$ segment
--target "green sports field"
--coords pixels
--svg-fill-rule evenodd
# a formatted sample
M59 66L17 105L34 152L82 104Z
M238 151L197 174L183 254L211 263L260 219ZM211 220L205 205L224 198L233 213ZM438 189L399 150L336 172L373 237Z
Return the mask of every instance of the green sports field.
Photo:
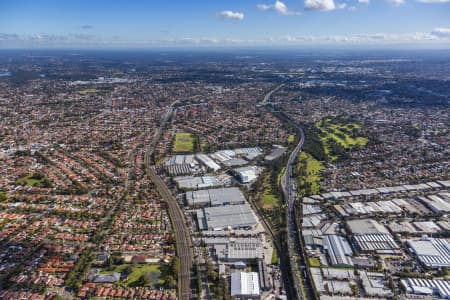
M173 145L173 153L193 153L194 151L194 146L195 138L191 133L183 132L180 132L176 133L175 138Z

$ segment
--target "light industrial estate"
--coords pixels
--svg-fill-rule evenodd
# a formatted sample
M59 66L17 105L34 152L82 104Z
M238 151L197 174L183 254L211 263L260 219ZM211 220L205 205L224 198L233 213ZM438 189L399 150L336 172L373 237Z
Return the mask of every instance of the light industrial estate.
M225 51L180 51L161 49L153 51L10 50L0 52L0 299L14 300L21 299L55 300L64 299L176 299L227 300L235 299L288 300L369 299L410 300L449 299L450 235L450 101L450 57L447 51L320 51L289 49L268 51L230 48ZM259 14L278 12L277 18L306 19L290 10L279 10L280 1L260 7ZM357 7L340 7L338 12L356 11L373 4L358 2ZM0 44L16 35L0 34ZM406 0L405 7L428 4ZM91 39L87 33L70 37ZM42 35L36 41L51 37Z

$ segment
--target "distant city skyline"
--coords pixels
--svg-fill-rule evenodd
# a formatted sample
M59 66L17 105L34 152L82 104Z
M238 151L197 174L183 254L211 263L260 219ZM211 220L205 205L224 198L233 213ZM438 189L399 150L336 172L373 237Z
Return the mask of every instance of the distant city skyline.
M61 1L1 0L0 5L0 48L133 48L231 46L235 47L264 46L325 46L329 45L350 46L387 46L450 47L450 0L313 0L183 1L178 0L170 1L111 1L99 0Z

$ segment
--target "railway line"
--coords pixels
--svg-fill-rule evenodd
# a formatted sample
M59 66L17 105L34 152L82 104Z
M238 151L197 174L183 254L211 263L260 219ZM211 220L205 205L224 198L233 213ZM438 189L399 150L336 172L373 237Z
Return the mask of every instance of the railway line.
M162 132L166 124L173 112L173 106L171 106L164 116L159 127L155 132L152 142L146 150L145 160L146 172L149 177L166 203L173 228L175 234L177 254L180 261L180 267L178 279L178 290L179 298L183 300L191 299L191 272L193 263L192 245L190 233L183 213L175 198L159 174L151 158L153 154Z

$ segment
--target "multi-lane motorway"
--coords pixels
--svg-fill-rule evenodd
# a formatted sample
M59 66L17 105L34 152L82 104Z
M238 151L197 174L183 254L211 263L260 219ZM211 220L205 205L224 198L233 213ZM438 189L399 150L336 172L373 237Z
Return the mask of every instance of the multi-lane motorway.
M270 103L270 97L276 92L284 86L284 83L280 84L268 92L264 97L262 102L261 103L262 105L266 105L266 104Z
M175 198L165 183L159 175L150 157L151 157L160 138L162 131L173 112L173 106L171 106L166 113L161 122L160 126L156 131L154 136L152 142L147 149L146 154L146 171L152 182L156 185L157 189L167 204L170 218L171 219L176 240L176 247L178 256L180 260L180 273L178 279L178 284L180 299L185 300L191 299L191 273L193 256L190 232L185 220L184 215Z
M307 271L307 267L304 255L304 251L300 235L298 229L296 217L296 210L297 188L296 183L293 177L293 168L296 160L302 148L305 141L305 135L303 129L294 124L300 134L300 140L290 155L287 163L286 170L281 179L281 184L285 199L287 212L287 232L289 257L291 257L290 267L295 286L295 291L298 299L314 299L313 293L309 276Z
M291 258L290 265L295 295L291 296L300 299L314 299L314 295L312 289L309 276L307 270L307 266L304 257L302 242L299 234L296 217L296 209L297 187L293 175L293 167L296 159L302 149L305 139L305 135L303 129L293 122L285 114L278 114L284 121L294 126L300 134L300 140L290 155L287 163L286 170L281 179L281 185L286 203L287 229L287 240L289 256ZM270 99L272 95L283 87L286 83L281 83L266 94L261 104L266 105L270 103Z
M314 299L314 294L311 285L303 252L303 248L301 238L298 231L296 216L296 199L298 198L297 191L297 186L293 177L293 168L295 161L305 142L305 135L304 130L283 114L279 115L284 121L293 125L297 130L300 135L300 140L290 155L286 166L286 170L281 179L281 185L286 203L287 229L287 240L289 255L291 259L290 264L293 283L294 295L297 299ZM270 97L284 86L286 83L282 83L271 90L265 95L261 104L264 105L270 104ZM285 280L285 283L289 283L290 280ZM272 112L274 112L272 107Z
M295 183L292 179L293 169L293 165L304 143L304 135L302 130L300 130L301 134L300 140L291 154L287 163L286 170L281 179L281 184L287 208L286 217L287 215L287 232L289 257L291 258L290 264L292 277L293 277L297 299L303 299L302 289L299 274L301 274L300 264L298 262L300 248L298 250L299 243L297 242L298 232L295 217L295 210L294 206L297 195Z

